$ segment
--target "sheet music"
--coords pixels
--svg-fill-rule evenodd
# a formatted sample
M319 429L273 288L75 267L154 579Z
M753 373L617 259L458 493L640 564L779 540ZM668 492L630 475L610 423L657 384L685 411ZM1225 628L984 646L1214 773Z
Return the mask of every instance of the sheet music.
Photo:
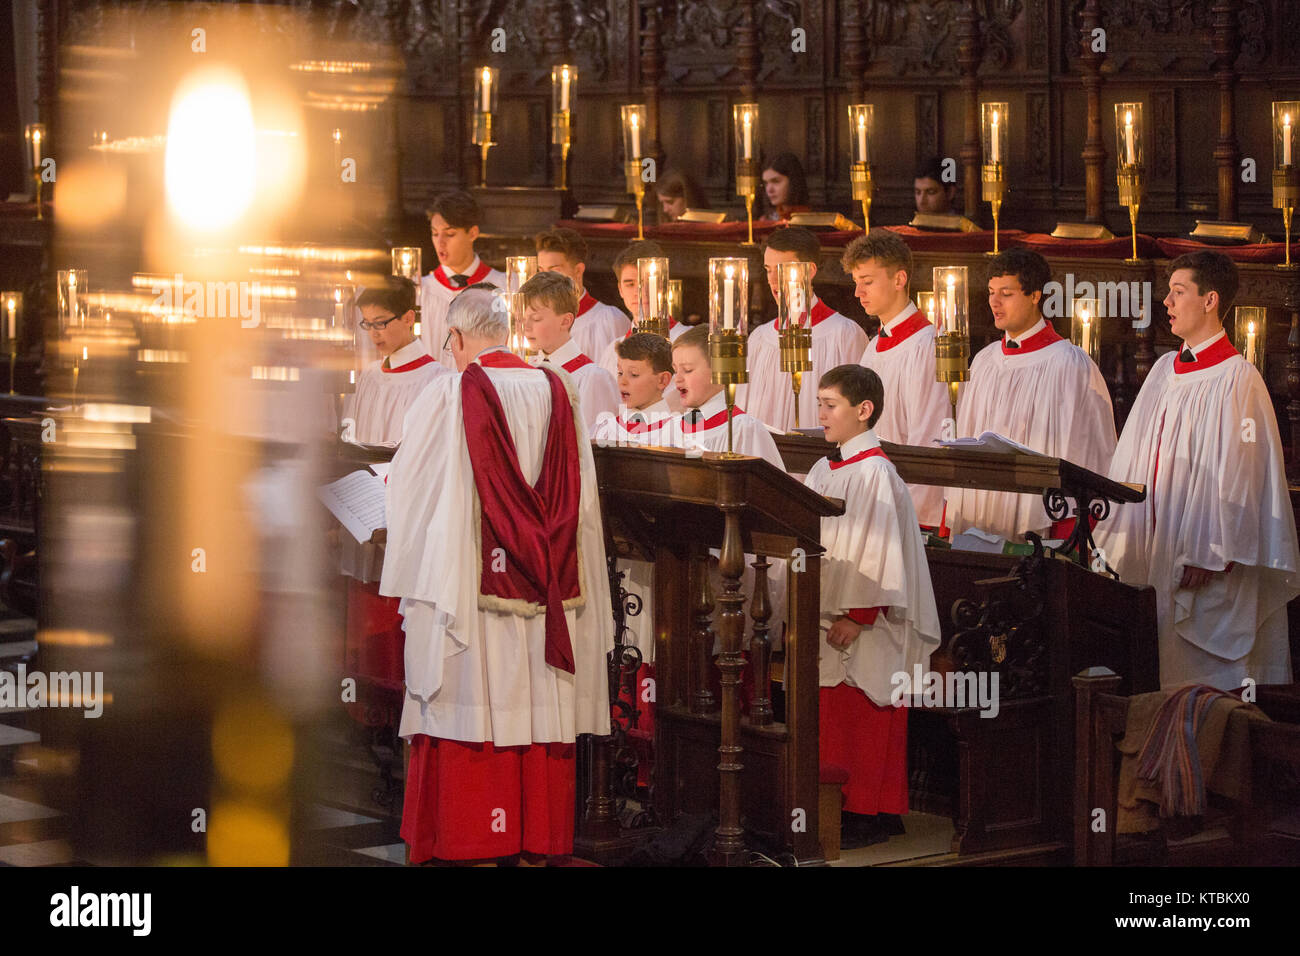
M977 438L966 437L952 440L937 440L937 444L943 447L982 451L993 453L1015 453L1028 454L1043 457L1042 453L1014 441L995 432L985 431Z
M360 544L369 540L376 529L386 528L385 487L384 479L364 470L358 470L332 483L318 488L318 498Z

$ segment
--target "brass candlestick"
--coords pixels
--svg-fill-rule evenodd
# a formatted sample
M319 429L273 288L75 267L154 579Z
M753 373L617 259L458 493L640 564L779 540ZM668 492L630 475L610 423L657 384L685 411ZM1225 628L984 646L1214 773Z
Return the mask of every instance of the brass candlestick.
M625 162L626 191L634 195L637 209L638 239L643 239L643 203L645 191L645 185L641 175L641 164L640 159L633 159Z
M795 325L781 329L779 333L779 343L781 370L790 374L795 403L795 428L800 428L799 413L799 397L801 389L802 373L812 369L811 354L812 335L810 329Z
M734 453L733 424L736 386L748 382L746 355L747 342L734 328L728 329L723 328L709 334L710 360L713 384L724 384L726 397L728 440L726 457L744 457Z
M561 157L558 188L562 190L567 189L567 159L571 146L571 126L570 113L566 112L554 114L552 126L552 143L560 145Z
M487 170L488 154L491 147L495 145L492 141L492 114L480 111L476 111L475 120L473 143L479 146L481 156L480 179L480 186L485 188Z
M861 204L864 218L864 231L870 232L869 218L873 192L873 179L871 166L863 162L852 164L850 171L852 192L853 199Z
M935 359L936 381L948 384L954 422L960 383L969 380L969 330L967 286L967 266L934 267L933 274L934 306L936 314Z
M983 200L990 203L994 227L994 247L991 255L999 255L999 226L1000 212L1005 190L1005 184L1003 176L1003 164L999 162L982 165L982 194Z
M709 259L709 349L712 384L724 385L726 393L728 441L726 457L742 457L735 454L732 419L734 415L736 385L748 383L747 361L749 286L748 282L749 264L748 259L721 257Z
M748 239L743 245L754 246L752 209L759 182L761 178L756 160L737 160L736 185L736 194L745 199L748 230Z
M1294 164L1287 166L1273 169L1273 205L1282 211L1284 230L1284 262L1279 268L1294 269L1290 251L1293 214L1296 206L1300 204L1300 166Z
M1136 164L1132 165L1123 164L1118 168L1117 177L1120 203L1128 207L1130 220L1132 257L1126 261L1132 263L1139 262L1137 242L1136 223L1145 185L1144 167Z

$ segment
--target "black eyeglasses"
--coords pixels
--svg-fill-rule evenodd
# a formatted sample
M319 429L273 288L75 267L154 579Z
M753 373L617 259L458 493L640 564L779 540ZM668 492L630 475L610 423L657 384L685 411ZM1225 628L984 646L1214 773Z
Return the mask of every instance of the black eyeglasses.
M385 328L392 322L397 320L399 316L390 316L389 318L372 322L363 320L358 323L360 328L364 330L381 330Z
M450 342L453 334L460 330L453 328L448 331L443 347L443 352L445 353L450 352Z

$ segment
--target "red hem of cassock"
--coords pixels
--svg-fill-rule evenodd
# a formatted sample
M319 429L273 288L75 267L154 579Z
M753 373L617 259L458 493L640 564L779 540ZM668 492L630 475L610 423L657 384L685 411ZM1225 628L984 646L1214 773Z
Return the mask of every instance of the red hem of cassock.
M412 738L400 835L409 846L411 861L484 859L509 856L523 852L542 855L572 854L576 787L576 745L555 743L499 748L490 743L469 743L415 734Z
M377 582L364 582L348 578L347 623L345 658L349 675L364 678L382 687L401 691L404 687L404 633L399 612L400 598L380 596Z
M848 772L848 782L844 787L844 810L860 814L906 814L908 810L907 751L907 711L905 707L877 706L859 689L841 682L834 687L820 687L819 755L821 764L841 766Z

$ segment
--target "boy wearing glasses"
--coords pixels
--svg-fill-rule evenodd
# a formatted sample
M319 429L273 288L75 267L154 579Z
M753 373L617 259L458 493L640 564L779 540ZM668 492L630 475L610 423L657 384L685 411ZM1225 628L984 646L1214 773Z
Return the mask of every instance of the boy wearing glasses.
M370 444L396 443L402 438L402 423L408 406L431 379L448 371L431 356L423 341L414 335L416 289L407 278L392 276L387 278L384 285L366 289L356 300L362 316L359 326L381 355L381 359L362 371L354 393L345 402L344 418L352 420L354 441Z

